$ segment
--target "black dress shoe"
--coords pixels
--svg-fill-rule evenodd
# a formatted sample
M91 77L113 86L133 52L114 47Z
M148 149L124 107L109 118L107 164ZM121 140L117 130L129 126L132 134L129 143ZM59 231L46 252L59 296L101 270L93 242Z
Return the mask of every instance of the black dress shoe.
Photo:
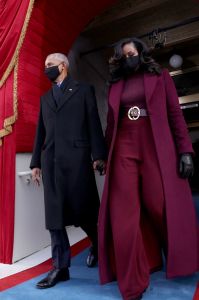
M37 283L36 287L42 289L53 287L54 285L60 281L66 281L70 279L69 271L68 268L58 269L54 268L54 269L50 271L46 277Z
M86 262L88 267L93 267L97 264L98 260L98 252L96 248L97 247L91 247L89 251L89 252Z

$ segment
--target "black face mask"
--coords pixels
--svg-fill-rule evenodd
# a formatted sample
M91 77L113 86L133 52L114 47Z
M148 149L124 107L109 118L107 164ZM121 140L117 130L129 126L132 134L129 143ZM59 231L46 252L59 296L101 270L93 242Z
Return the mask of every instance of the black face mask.
M124 76L128 76L130 75L139 67L140 61L139 55L135 56L132 56L125 58L126 59L122 62L121 69Z
M46 68L45 69L44 74L45 72L45 74L48 78L50 80L53 82L55 81L60 74L59 67L59 65L55 66L54 66Z

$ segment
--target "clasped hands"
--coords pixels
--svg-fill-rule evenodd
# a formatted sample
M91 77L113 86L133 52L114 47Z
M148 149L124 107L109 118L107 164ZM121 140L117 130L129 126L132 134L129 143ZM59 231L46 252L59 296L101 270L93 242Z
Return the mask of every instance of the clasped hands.
M105 175L106 171L106 162L103 160L97 160L93 162L93 169L98 171L100 175L101 177L101 175Z

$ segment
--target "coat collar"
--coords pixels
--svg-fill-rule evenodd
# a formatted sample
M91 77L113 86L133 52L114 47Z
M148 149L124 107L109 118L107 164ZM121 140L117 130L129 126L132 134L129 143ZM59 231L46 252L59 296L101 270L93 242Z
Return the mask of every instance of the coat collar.
M46 96L46 100L48 104L51 108L52 109L56 112L60 110L65 103L70 99L72 95L74 95L77 90L78 90L79 86L78 82L70 78L67 83L63 88L63 94L59 100L59 102L58 106L56 105L55 100L53 96L53 92L52 88L47 92Z
M109 103L113 110L116 115L118 114L119 110L121 96L124 86L125 81L124 80L120 80L112 85L110 91L109 99ZM153 74L149 73L144 73L144 84L146 100L146 102L147 106L152 96L156 86L157 82L157 76Z

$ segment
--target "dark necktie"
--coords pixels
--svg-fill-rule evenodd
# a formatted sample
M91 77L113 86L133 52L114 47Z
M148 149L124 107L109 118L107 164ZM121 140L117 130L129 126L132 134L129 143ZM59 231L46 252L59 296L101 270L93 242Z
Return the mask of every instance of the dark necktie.
M53 84L52 90L53 88L53 97L57 106L59 105L60 98L63 96L63 93L61 89L57 84Z

